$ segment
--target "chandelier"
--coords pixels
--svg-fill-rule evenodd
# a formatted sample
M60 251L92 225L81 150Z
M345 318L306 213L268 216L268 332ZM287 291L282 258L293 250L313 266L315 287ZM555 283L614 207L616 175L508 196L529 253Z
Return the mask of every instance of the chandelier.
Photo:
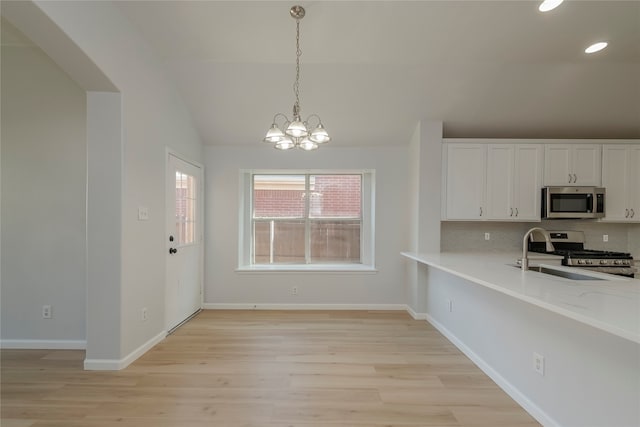
M300 43L300 21L305 15L305 9L301 6L297 5L290 8L290 14L296 21L296 75L293 87L295 98L295 102L293 106L293 117L291 121L284 113L278 113L274 116L272 126L268 131L263 141L267 143L273 143L276 149L285 150L297 147L308 151L317 149L320 145L328 142L331 140L321 121L320 117L316 114L309 115L306 120L302 120L300 114L301 111L299 97L300 65L300 58L301 54ZM279 118L282 122L282 128L277 123ZM315 126L309 124L314 122ZM284 133L281 129L286 129Z

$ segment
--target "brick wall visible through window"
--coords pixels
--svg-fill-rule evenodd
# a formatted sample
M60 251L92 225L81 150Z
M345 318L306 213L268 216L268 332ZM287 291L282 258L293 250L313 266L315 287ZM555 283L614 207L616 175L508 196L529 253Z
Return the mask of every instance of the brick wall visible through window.
M253 233L253 264L296 263L360 263L360 254L362 215L362 174L312 174L308 175L253 175Z

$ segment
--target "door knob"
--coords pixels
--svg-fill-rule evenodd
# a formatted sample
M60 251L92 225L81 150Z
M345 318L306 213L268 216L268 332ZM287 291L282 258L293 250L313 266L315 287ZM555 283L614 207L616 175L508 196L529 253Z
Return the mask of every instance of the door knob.
M174 236L172 235L169 236L169 241L172 242L174 241Z
M177 253L177 249L175 248L170 248L169 251L170 254L174 254Z

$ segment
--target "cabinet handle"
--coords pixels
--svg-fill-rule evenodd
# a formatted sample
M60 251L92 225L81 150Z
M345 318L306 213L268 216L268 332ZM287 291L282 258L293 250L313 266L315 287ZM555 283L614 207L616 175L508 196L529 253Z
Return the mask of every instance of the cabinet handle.
M569 181L567 182L572 183L572 175L571 174L567 175L569 176Z
M513 208L510 208L510 217L514 216L513 215Z
M518 208L516 208L515 211L515 216L517 217L519 214Z
M633 218L635 214L634 209L630 209L631 214L631 218Z
M483 214L483 210L481 206L480 208L480 216L484 215Z
M577 175L575 174L573 174L574 180L573 182L576 183L577 181Z

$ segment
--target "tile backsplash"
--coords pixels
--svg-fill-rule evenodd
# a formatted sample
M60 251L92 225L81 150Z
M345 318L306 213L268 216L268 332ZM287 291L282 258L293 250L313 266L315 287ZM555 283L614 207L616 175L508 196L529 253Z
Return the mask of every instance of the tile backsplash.
M629 250L633 256L635 260L640 260L640 224L637 224L629 228L628 236ZM638 261L635 262L638 263Z
M586 241L585 247L589 249L631 252L635 259L640 259L640 224L604 223L586 220L546 220L539 223L482 222L441 222L441 250L445 252L490 251L518 251L522 249L522 239L525 232L532 227L539 226L550 231L579 230L584 232ZM491 240L485 240L485 233L489 233ZM608 235L608 242L603 242L604 234Z

